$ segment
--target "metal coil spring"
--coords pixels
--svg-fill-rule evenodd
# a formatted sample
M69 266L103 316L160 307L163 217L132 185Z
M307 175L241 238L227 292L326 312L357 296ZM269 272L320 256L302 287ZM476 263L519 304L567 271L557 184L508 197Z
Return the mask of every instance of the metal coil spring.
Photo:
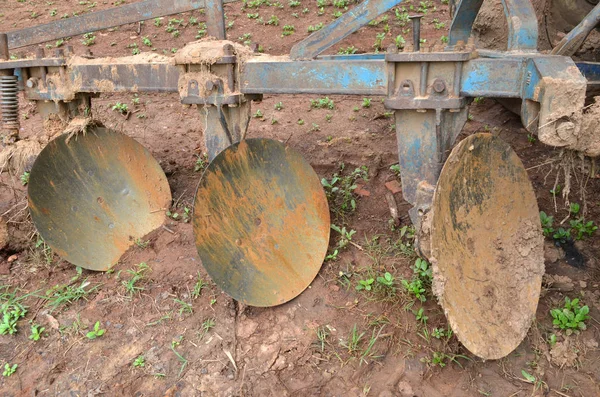
M0 76L0 106L2 117L2 121L4 125L18 124L18 109L19 105L18 100L18 81L17 76Z

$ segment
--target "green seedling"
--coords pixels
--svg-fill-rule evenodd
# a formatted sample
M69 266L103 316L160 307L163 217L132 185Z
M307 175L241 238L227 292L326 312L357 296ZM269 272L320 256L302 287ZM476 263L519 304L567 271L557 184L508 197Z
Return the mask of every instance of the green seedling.
M342 249L346 247L350 242L351 244L352 236L357 232L354 230L350 230L348 231L345 226L341 228L336 225L332 224L331 225L331 229L332 229L340 234L340 240L338 241L337 248Z
M551 310L550 313L553 319L553 324L555 328L566 330L567 335L587 329L585 322L589 317L589 306L585 306L581 307L577 298L572 300L565 296L565 303L563 308L556 308Z
M400 176L401 172L401 168L400 168L399 164L395 164L391 166L390 167L390 171L392 171L396 176Z
M100 329L100 323L101 322L97 321L94 326L92 331L89 331L86 335L87 338L91 340L101 337L105 333L106 329Z
M15 364L11 366L9 363L5 363L3 374L4 377L9 377L15 373L18 367L18 364Z
M159 27L162 25L162 18L158 17L156 18L155 18L153 22L154 26Z
M347 47L343 47L338 50L338 54L341 55L349 55L354 54L359 50L355 47L353 46L349 46Z
M26 186L29 182L30 177L30 173L26 171L20 176L20 180L23 186Z
M121 284L125 287L126 293L127 291L131 297L135 294L145 289L137 284L144 279L145 274L148 270L152 270L144 261L137 266L137 270L131 269L126 270L132 276L128 281L123 280Z
M540 218L544 236L549 237L553 235L554 234L553 223L554 219L552 216L548 216L544 211L540 211Z
M126 114L129 112L128 105L124 103L117 102L113 107L112 105L112 110L120 112L122 114Z
M145 366L145 358L143 355L139 355L132 363L133 367L137 368L141 368Z
M282 37L292 35L295 31L295 27L292 25L285 25L283 28Z
M83 35L82 44L85 46L90 46L94 44L95 44L96 36L92 33L87 33Z
M188 363L188 360L185 358L175 350L175 347L179 345L181 343L182 337L181 337L179 341L173 341L171 345L171 348L173 352L177 357L181 364L180 371L179 370L178 378L179 378L184 370Z
M143 249L147 248L150 243L150 240L147 240L145 241L140 238L139 238L135 240L135 245L139 248Z
M372 278L368 278L370 279L360 280L358 281L358 285L355 287L357 291L365 290L367 291L371 291L372 289L372 284L373 284L375 280Z
M0 323L0 335L14 335L17 331L17 324L18 320L24 317L27 312L26 308L19 303L14 301L10 301L8 302L4 302L1 307L2 313L2 320Z
M354 212L356 208L356 201L354 191L358 186L356 182L360 179L364 181L368 181L368 170L365 166L357 168L350 174L344 176L342 175L345 168L343 162L340 166L340 171L334 174L330 180L323 178L321 182L325 190L331 209L339 214L350 212Z
M321 352L323 352L326 344L328 343L328 338L330 334L326 326L321 326L316 329L316 332L317 338L319 342Z
M322 22L321 23L314 25L309 25L307 29L309 33L315 32L322 29L324 25Z
M299 119L297 122L297 124L301 126L305 124L304 120L303 119Z
M146 36L142 38L142 43L147 46L150 47L154 46L153 45L150 39Z
M371 104L371 99L367 98L363 98L362 105L363 108L370 108Z
M216 322L215 318L209 318L202 322L201 329L198 333L198 335L199 339L203 339L210 330L216 326Z
M376 35L376 39L375 42L373 46L376 51L379 51L383 49L383 41L385 38L385 33L379 33Z
M261 110L259 109L257 109L257 110L253 116L255 118L263 118L264 116Z
M55 286L46 292L47 306L51 308L51 312L62 306L66 306L81 299L85 299L91 293L98 289L100 285L97 285L88 289L86 289L91 283L84 279L79 286L65 285L59 285Z
M441 329L436 327L437 328L433 328L431 335L437 339L440 339L446 336L445 329Z
M427 261L421 258L417 258L413 267L413 273L419 278L426 283L431 283L432 279L432 269Z
M357 329L357 325L355 323L349 336L346 340L342 340L340 343L342 346L348 349L348 353L353 354L359 350L359 345L361 341L365 334L364 332L360 333Z
M403 36L402 35L398 35L394 40L394 42L396 46L398 49L402 49L405 47L406 43L406 42Z
M549 344L552 348L557 342L557 337L554 333L549 336L548 341Z
M268 21L267 20L266 25L277 26L279 25L279 18L277 16L273 15L272 15Z
M401 280L401 282L404 287L409 293L413 295L422 302L426 302L426 290L423 285L423 283L420 278L415 278L409 282L409 281L405 280Z
M313 132L320 131L320 126L318 124L314 123L312 123L311 130L309 130Z
M580 205L577 203L571 203L569 209L570 214L574 215L578 215L580 211Z
M202 289L204 289L207 285L203 280L200 274L200 272L198 272L197 277L197 279L192 292L192 297L193 299L197 299L201 294Z
M275 110L281 111L284 107L283 103L280 101L281 102L277 102L274 106Z
M570 230L565 230L565 229L561 227L553 234L553 237L558 243L563 244L572 239L571 238Z
M208 158L208 156L205 152L197 157L194 167L194 172L204 172L209 163Z
M30 340L36 341L40 340L43 332L45 331L45 327L41 327L38 325L35 324L31 325L31 334L29 337Z
M580 218L570 221L570 225L572 229L571 231L574 231L576 241L577 240L582 240L584 236L590 237L599 227L595 226L593 221L585 221L583 217Z
M419 321L425 325L426 325L428 320L428 316L425 315L424 310L425 309L421 308L415 313L414 312L417 321Z
M393 288L394 282L394 277L389 272L385 272L382 278L382 276L377 277L377 282L384 287Z
M311 108L317 108L322 109L320 108L325 108L333 110L335 107L334 101L333 101L327 97L318 99L312 100L310 100L311 106Z
M440 37L440 41L445 44L449 42L449 37L445 35L443 35Z
M561 192L561 187L560 185L556 185L552 190L550 190L551 195L555 197Z
M178 299L174 299L174 302L180 305L179 314L181 316L185 313L189 313L189 314L193 313L193 309L192 305L182 300Z

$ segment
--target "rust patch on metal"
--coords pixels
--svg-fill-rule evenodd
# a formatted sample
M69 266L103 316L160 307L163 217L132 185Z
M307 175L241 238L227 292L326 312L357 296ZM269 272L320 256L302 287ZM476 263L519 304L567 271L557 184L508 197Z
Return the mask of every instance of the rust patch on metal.
M39 155L32 168L28 190L30 210L34 224L42 237L59 256L76 265L86 269L102 271L110 269L136 240L160 226L164 220L164 210L169 206L171 195L167 180L160 166L148 151L131 137L104 128L92 127L86 135L80 134L69 140L66 133L49 143Z
M221 152L211 163L203 176L196 194L193 222L196 244L203 265L216 284L235 299L249 305L262 307L279 305L292 299L301 293L313 280L320 268L327 251L330 229L330 220L327 200L318 177L308 163L295 151L279 142L266 139L249 139L233 145Z
M490 134L475 134L465 139L453 150L444 167L434 195L431 231L432 261L434 276L434 291L458 339L474 354L485 359L499 359L513 351L525 337L535 316L544 272L543 240L537 203L529 178L520 160L508 144Z

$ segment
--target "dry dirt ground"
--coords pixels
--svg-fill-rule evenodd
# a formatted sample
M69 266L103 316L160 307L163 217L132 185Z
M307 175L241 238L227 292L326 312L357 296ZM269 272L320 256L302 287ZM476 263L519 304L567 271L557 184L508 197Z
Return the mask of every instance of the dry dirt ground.
M412 280L415 260L407 213L409 205L396 193L402 224L392 227L385 192L399 179L390 168L397 160L394 126L378 98L372 98L369 107L362 97L332 96L334 109L311 109L309 96L267 96L252 108L264 115L251 121L248 136L280 139L301 152L321 178L331 179L344 163L344 177L363 165L367 171L354 194L357 211L339 214L339 204L332 203L333 223L356 232L335 259L327 260L311 286L292 302L273 308L242 307L216 288L200 264L186 210L191 208L195 189L201 174L194 170L203 151L198 110L180 105L177 96L156 94L102 96L93 101L93 115L107 125L132 136L152 152L168 176L175 201L171 212L181 214L131 248L110 273L77 272L75 268L51 253L38 238L27 215L26 192L19 175L1 174L0 211L8 222L12 242L0 255L0 304L13 297L28 309L14 334L0 335L0 367L18 365L13 375L0 377L1 396L406 396L600 396L600 311L599 233L583 239L565 253L547 238L545 281L536 318L525 341L505 359L485 362L470 354L449 331L442 311L428 290L423 303L407 292L400 280ZM524 162L534 186L540 208L568 229L568 207L561 195L551 195L557 176L562 187L565 179L557 169L561 152L529 139L517 118L491 99L475 102L463 135L488 130L510 143ZM260 44L266 53L283 54L295 43L308 35L308 27L331 22L339 9L326 0L321 16L316 1L298 0L299 5L285 1L244 9L242 2L225 6L230 39ZM115 56L130 55L135 48L167 55L198 36L204 14L196 12L95 33L93 38L73 37L68 41L80 55L88 48L96 54ZM0 30L12 30L110 7L121 2L0 0ZM409 43L411 34L401 6L373 26L365 27L331 50L332 54L352 46L359 52L372 52L378 39L383 49L402 34ZM586 221L600 221L600 182L598 170L582 169L583 160L576 158L570 201L581 205ZM578 298L591 309L586 330L569 336L553 327L550 309L562 307L565 297ZM424 12L424 37L429 44L441 39L449 26L447 6L437 1L405 3L407 13ZM22 138L44 140L47 133L33 103L21 101ZM387 271L394 278L392 289L374 280L371 291L357 291L358 282L384 276ZM111 108L118 102L127 104L132 113L127 119ZM87 335L98 321L105 334L91 340ZM30 338L32 325L46 328L38 341ZM332 232L330 254L340 243L340 234ZM282 37L284 25L294 25L294 34ZM35 49L26 48L15 56L30 55ZM278 25L261 25L273 20L278 17ZM47 48L65 44L52 41ZM61 305L57 298L72 298Z

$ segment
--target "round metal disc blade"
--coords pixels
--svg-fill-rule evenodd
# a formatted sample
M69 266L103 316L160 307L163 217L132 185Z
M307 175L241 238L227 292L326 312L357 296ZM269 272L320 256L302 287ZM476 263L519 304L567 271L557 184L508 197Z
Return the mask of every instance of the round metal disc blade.
M544 272L543 240L536 198L527 174L519 158L507 143L489 134L476 134L462 140L452 152L444 166L434 195L431 236L434 276L434 290L452 328L463 345L474 354L485 359L499 359L513 351L523 340L535 316Z
M82 268L101 271L108 270L135 241L160 226L164 220L164 212L171 200L171 193L164 173L157 162L145 148L130 137L104 128L94 127L89 130L87 134L75 136L68 141L66 134L54 139L44 148L33 165L28 186L29 206L33 222L41 236L60 257Z
M218 155L207 168L197 190L194 208L193 224L197 249L203 265L215 283L224 291L237 300L249 305L263 307L278 305L288 301L300 294L313 280L320 268L327 251L330 229L330 220L327 200L318 177L309 164L297 152L277 141L266 139L247 139L229 147Z

